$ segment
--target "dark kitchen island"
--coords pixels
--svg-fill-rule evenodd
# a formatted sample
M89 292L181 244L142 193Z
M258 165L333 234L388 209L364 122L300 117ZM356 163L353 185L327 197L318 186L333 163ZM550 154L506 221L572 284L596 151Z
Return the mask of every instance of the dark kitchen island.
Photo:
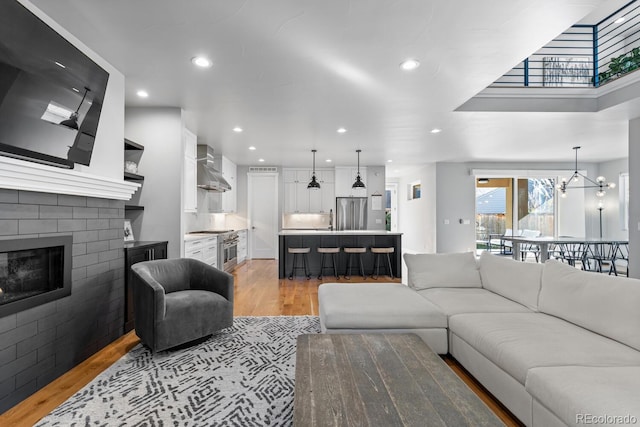
M343 247L365 247L367 252L362 254L362 258L366 275L370 276L373 272L374 266L374 255L370 252L371 247L392 247L396 250L391 255L391 262L395 278L401 276L401 258L402 254L401 239L402 233L392 232L381 230L343 231L317 230L282 230L279 234L279 278L286 278L292 269L293 255L288 253L288 248L310 247L308 258L311 276L315 278L319 275L321 255L317 251L317 247L337 247L341 249L337 257L338 261L338 275L344 276L347 264L347 254L343 252ZM381 258L380 269L381 276L387 274L386 267L386 259ZM351 276L358 277L359 273L357 266L357 261L354 261ZM328 267L323 274L327 279L333 277L333 272ZM295 275L304 277L304 270L297 269Z

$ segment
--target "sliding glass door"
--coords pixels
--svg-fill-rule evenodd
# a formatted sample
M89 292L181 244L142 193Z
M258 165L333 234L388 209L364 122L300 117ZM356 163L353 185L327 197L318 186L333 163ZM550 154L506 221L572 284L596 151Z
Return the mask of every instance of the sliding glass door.
M476 194L475 198L476 212L476 249L481 250L503 250L498 236L505 234L524 235L529 237L542 236L555 236L557 231L558 223L557 219L558 211L555 188L556 178L513 176L485 178L476 178Z

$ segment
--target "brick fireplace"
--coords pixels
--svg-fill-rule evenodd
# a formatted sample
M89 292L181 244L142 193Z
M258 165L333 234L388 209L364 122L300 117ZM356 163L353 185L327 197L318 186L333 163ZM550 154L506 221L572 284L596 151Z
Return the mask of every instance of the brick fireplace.
M124 201L101 198L0 189L0 240L5 243L41 238L67 238L71 243L70 294L14 313L0 315L0 413L10 408L122 335L124 310L124 276L123 235Z

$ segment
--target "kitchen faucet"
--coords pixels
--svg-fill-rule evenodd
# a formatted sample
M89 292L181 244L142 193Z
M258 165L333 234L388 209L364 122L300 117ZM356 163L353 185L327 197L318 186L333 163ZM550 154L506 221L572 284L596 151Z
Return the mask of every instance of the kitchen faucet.
M330 209L329 216L329 230L333 231L333 211L334 210Z

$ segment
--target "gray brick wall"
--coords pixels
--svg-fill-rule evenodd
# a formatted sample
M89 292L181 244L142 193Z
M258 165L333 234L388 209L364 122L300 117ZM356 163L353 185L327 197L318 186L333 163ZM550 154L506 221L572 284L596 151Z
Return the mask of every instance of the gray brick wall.
M0 318L0 413L4 412L122 335L124 319L124 264L123 235L124 201L1 189L0 194L0 239L15 239L27 237L41 237L60 234L73 236L72 261L72 294L67 297L32 308L25 311Z

